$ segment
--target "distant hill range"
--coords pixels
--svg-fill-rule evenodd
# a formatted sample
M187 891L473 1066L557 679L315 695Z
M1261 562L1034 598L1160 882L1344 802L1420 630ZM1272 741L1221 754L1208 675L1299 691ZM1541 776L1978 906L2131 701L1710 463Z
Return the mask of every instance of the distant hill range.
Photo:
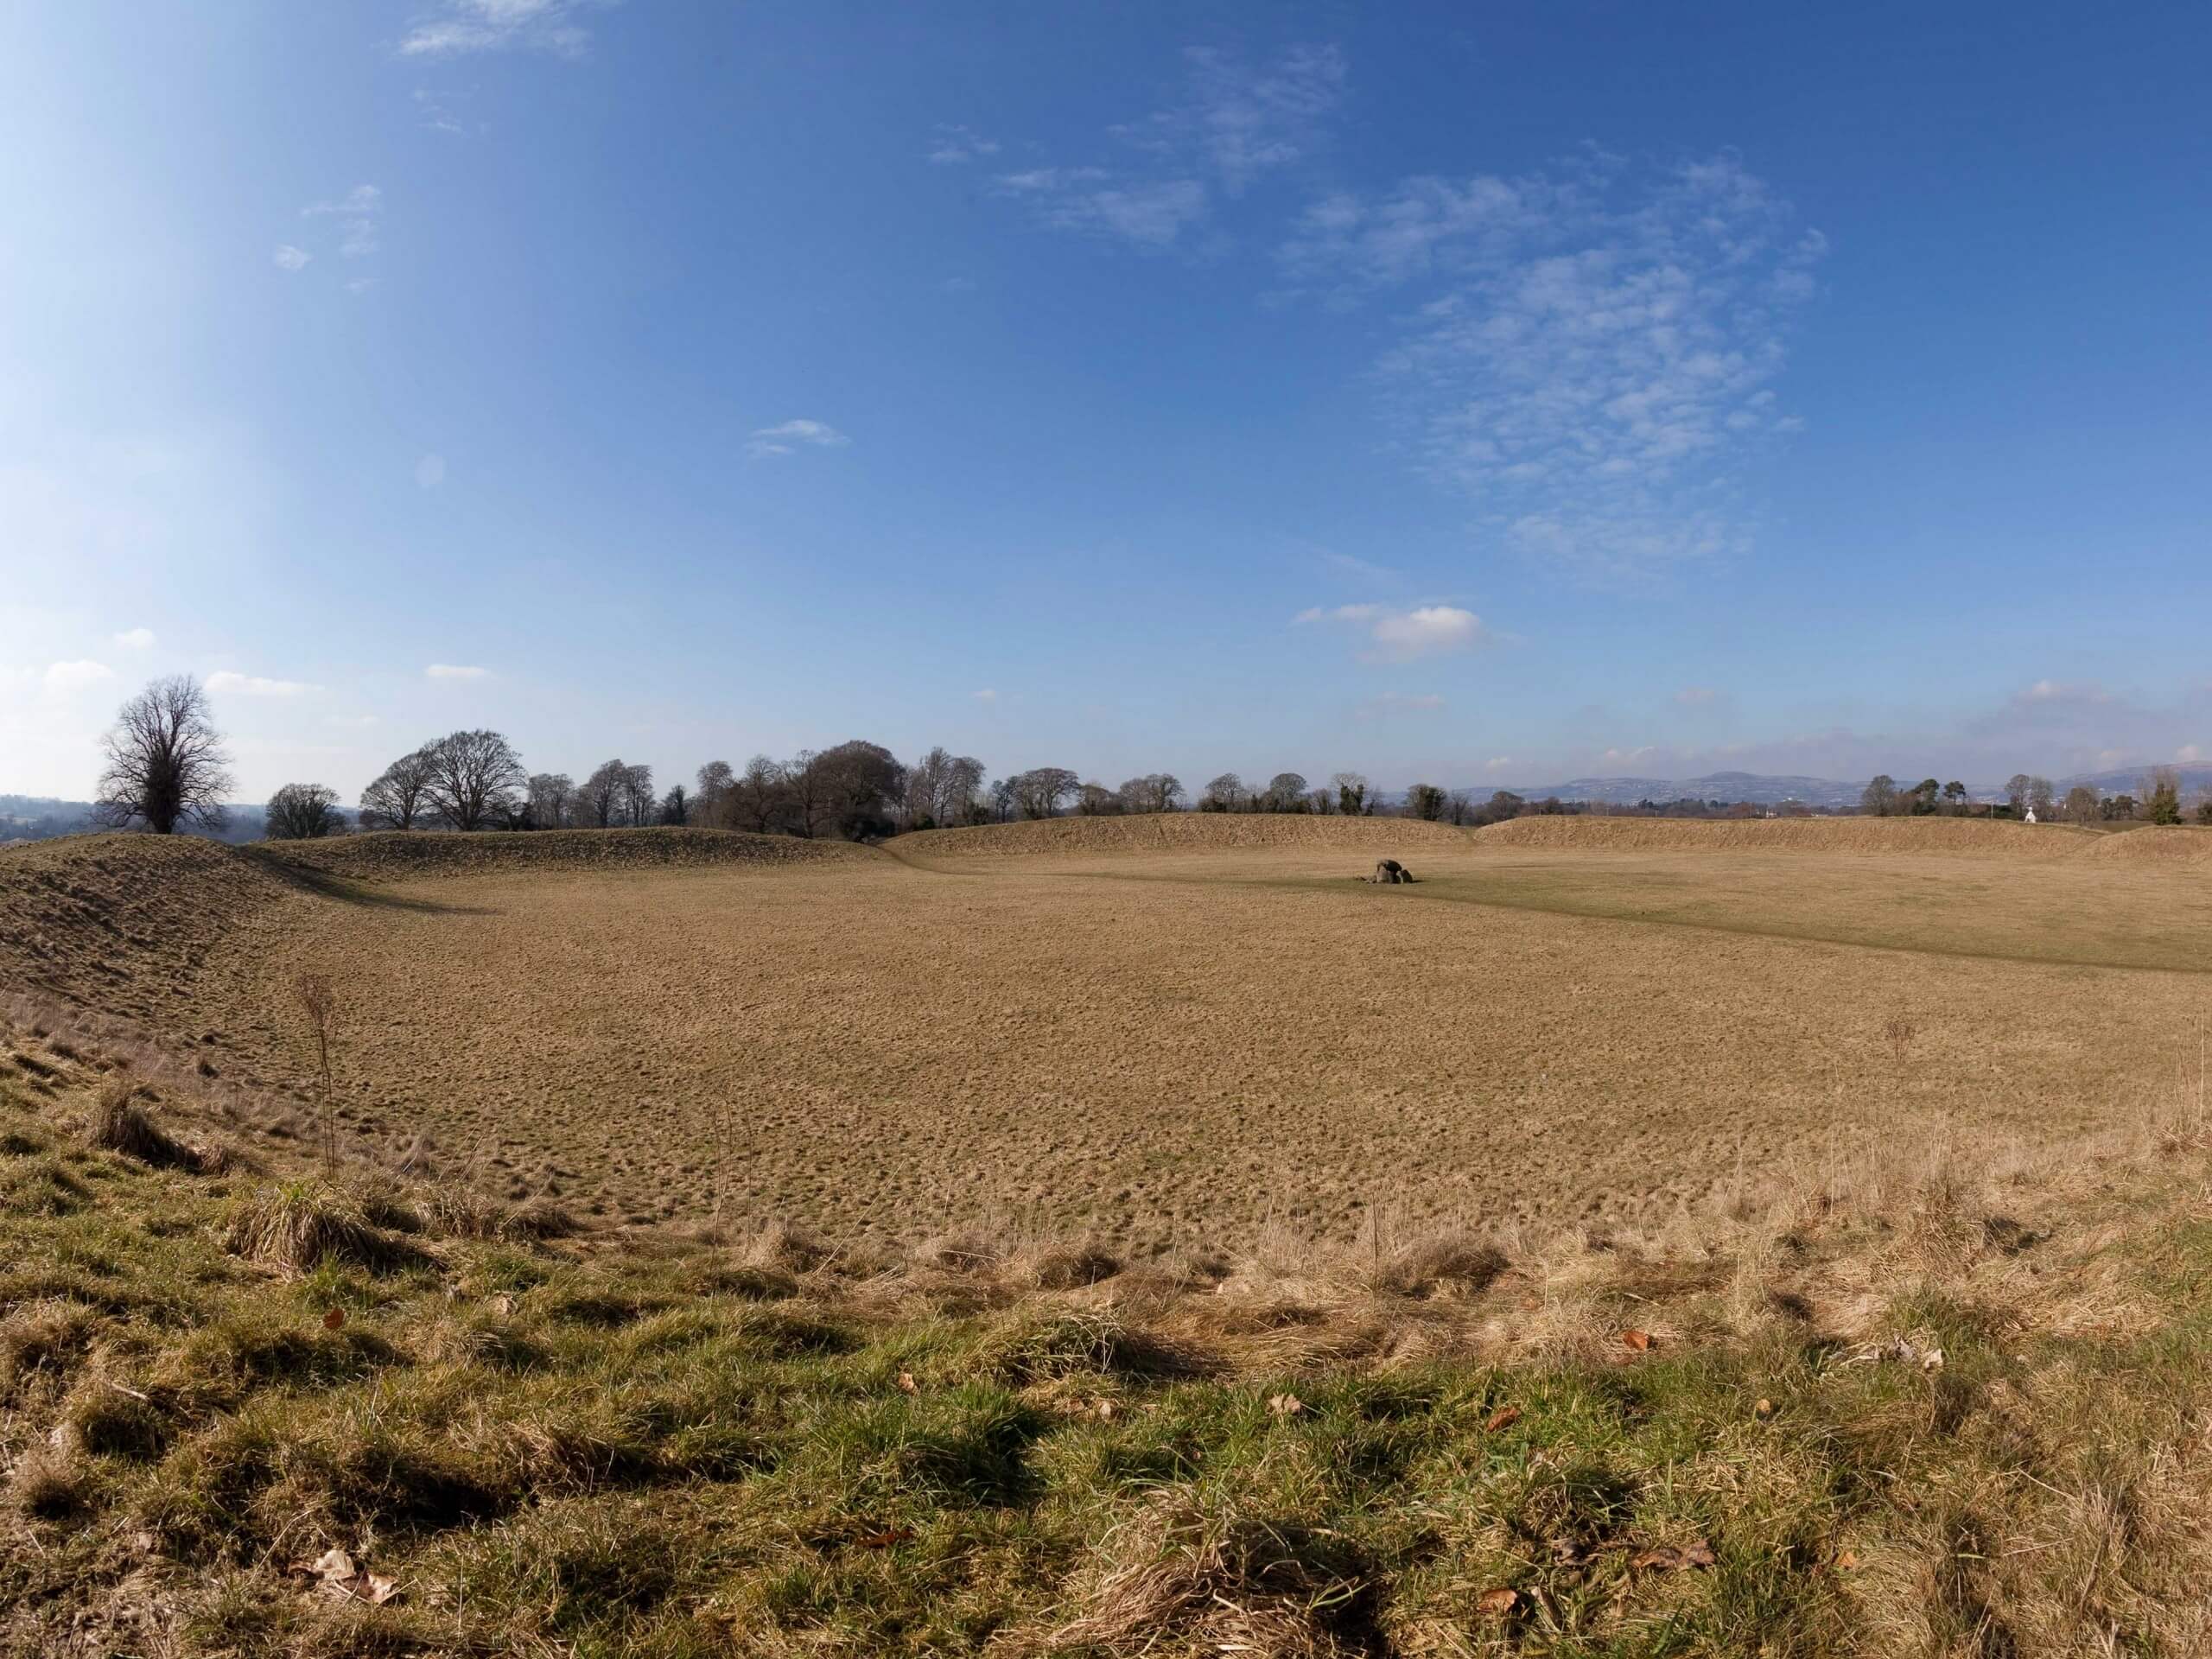
M92 803L0 793L0 842L44 839L57 836L86 832L92 828ZM207 837L236 844L260 839L264 822L264 809L259 804L232 804L228 808L229 822L221 831Z
M1722 772L1694 778L1675 779L1634 777L1584 778L1540 786L1510 785L1512 792L1526 798L1630 804L1645 800L1662 802L1685 799L1771 805L1794 801L1815 808L1855 807L1868 780L1846 781L1802 776ZM2139 792L2148 766L2055 779L2054 788L2060 796L2076 785L2092 786L2106 796ZM2184 793L2212 787L2212 766L2176 766ZM1968 796L1976 800L2000 800L2005 794L2004 783L1968 782ZM1910 787L1920 778L1893 773L1901 786ZM1473 791L1484 797L1497 785L1483 785Z

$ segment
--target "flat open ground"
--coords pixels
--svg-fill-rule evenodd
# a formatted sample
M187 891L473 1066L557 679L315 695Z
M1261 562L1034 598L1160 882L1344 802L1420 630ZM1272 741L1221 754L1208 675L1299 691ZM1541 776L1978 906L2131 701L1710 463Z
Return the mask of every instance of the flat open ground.
M1598 823L1478 835L1381 822L1313 826L1318 838L1223 846L1192 818L1168 842L1135 823L1090 840L1052 825L919 836L788 862L434 867L340 845L269 902L238 904L222 943L167 970L185 987L137 1011L196 1038L232 1073L298 1084L307 1055L286 989L300 968L332 969L346 1005L339 1066L355 1128L393 1141L425 1132L440 1153L612 1216L709 1215L803 1220L834 1236L915 1237L973 1220L1090 1229L1134 1244L1248 1242L1268 1225L1346 1236L1379 1209L1395 1223L1644 1218L1783 1166L1969 1122L2034 1141L2069 1135L2152 1092L2197 1087L2201 1016L2212 1003L2212 836L2116 857L2117 841L2057 831L1835 839L1637 837ZM1350 879L1389 851L1414 868L1419 886L1377 889Z

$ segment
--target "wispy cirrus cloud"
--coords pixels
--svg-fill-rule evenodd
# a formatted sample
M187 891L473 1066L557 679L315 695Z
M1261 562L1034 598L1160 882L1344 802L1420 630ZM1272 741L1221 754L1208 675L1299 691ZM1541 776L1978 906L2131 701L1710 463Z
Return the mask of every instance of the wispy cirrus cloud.
M427 678L440 681L483 681L493 677L492 670L483 666L432 663L423 671Z
M1399 297L1398 339L1376 365L1376 378L1408 451L1430 476L1481 504L1487 529L1509 546L1595 585L1638 585L1681 566L1747 552L1754 525L1733 485L1733 466L1760 441L1796 429L1769 385L1783 369L1792 318L1811 296L1825 238L1796 226L1789 205L1729 155L1649 169L1594 154L1528 177L1413 178L1372 197L1340 192L1311 206L1279 254L1287 293L1349 307L1385 294Z
M1293 45L1263 64L1254 64L1210 46L1185 48L1186 86L1180 99L1141 120L1113 129L1115 136L1139 149L1179 164L1192 162L1230 195L1238 194L1261 175L1307 158L1327 144L1326 121L1340 104L1349 76L1344 53L1333 45Z
M1488 642L1491 635L1477 613L1450 604L1432 604L1402 609L1370 602L1309 608L1293 618L1294 626L1333 624L1348 627L1365 641L1361 658L1370 662L1402 663L1431 656L1463 652Z
M747 446L748 454L756 459L791 455L803 447L826 448L844 447L850 443L850 438L827 423L799 417L753 431Z
M275 250L272 256L273 263L280 269L290 273L296 273L312 262L313 255L293 245L280 245Z
M931 164L944 166L963 164L996 155L1002 146L997 140L987 137L967 126L939 124L925 157Z
M576 20L588 7L578 0L442 0L435 11L415 23L401 39L397 50L404 56L435 60L507 50L537 51L573 59L583 56L590 46L590 32Z
M316 201L302 209L302 218L335 217L340 225L340 255L346 258L360 258L377 252L380 249L379 225L384 206L383 190L374 184L358 184L341 199ZM303 256L299 264L305 264L307 256Z
M116 644L135 650L143 650L149 647L156 643L156 634L152 629L142 626L119 632L113 636Z
M1154 252L1173 248L1212 216L1218 199L1239 197L1265 174L1290 166L1326 148L1328 118L1341 101L1348 73L1344 56L1334 46L1298 46L1257 64L1212 48L1192 48L1185 52L1183 85L1165 106L1108 130L1117 151L1109 164L1050 165L1001 174L994 182L1000 194L1023 201L1041 225Z

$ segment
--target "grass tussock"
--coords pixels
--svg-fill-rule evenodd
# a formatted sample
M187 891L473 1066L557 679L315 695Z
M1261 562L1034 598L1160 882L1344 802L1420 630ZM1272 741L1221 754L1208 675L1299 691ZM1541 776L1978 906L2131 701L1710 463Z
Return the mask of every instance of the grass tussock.
M1135 1515L1109 1531L1073 1585L1074 1617L1032 1632L1016 1632L1002 1646L1008 1655L1183 1653L1265 1655L1271 1659L1344 1659L1377 1650L1371 1615L1376 1587L1366 1564L1340 1535L1324 1535L1292 1521L1241 1515L1224 1505L1209 1505L1185 1490L1159 1491Z
M114 1152L157 1168L176 1168L198 1173L219 1173L226 1161L219 1157L212 1159L163 1131L137 1102L138 1087L128 1078L116 1078L102 1087L98 1095L85 1132L86 1143L96 1148Z
M428 1260L423 1251L401 1236L372 1224L358 1201L324 1184L310 1181L297 1181L263 1188L238 1204L224 1234L226 1249L249 1262L296 1276L327 1263L385 1272L422 1264Z

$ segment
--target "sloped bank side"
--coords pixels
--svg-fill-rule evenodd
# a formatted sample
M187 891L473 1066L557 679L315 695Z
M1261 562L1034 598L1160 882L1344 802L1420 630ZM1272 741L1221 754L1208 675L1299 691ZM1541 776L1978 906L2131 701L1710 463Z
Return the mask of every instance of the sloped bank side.
M383 832L344 836L320 842L262 845L255 853L296 868L356 880L392 880L443 875L486 875L523 871L822 864L842 861L870 861L876 855L849 842L701 829L658 827L638 829L473 834L438 831Z
M1071 817L918 832L897 838L897 850L929 859L1227 850L1276 847L1358 849L1413 858L1425 848L1465 849L1466 835L1448 826L1408 819L1326 817L1287 814L1223 814L1187 812L1117 817Z
M2064 826L1952 818L1830 818L1714 821L1564 816L1524 817L1483 828L1471 837L1478 848L1572 849L1605 852L1704 853L1784 852L1974 857L2018 861L2050 861L2080 856L2105 839L2095 832Z
M118 1012L143 1014L159 1007L240 922L289 897L293 889L279 876L232 847L189 837L109 833L63 838L0 852L0 986L37 989Z
M2151 826L2100 836L2087 854L2101 861L2157 865L2192 864L2212 861L2212 830L2192 826Z

